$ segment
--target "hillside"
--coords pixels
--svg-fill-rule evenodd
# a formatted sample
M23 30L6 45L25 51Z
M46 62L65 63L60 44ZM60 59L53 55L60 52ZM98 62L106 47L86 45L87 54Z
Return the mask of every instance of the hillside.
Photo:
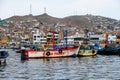
M58 18L56 18L49 15L45 13L45 14L40 15L36 16L34 16L38 21L49 25L55 23L59 22L61 20Z
M112 27L116 25L117 25L117 23L118 21L114 19L109 18L101 16L86 15L80 16L78 15L65 17L63 18L59 18L53 17L45 13L44 14L36 16L31 15L21 16L14 16L7 19L14 22L26 21L24 20L30 20L30 21L35 19L36 20L40 23L42 24L49 25L53 25L57 23L63 24L67 26L75 26L73 27L77 26L82 28L83 27L104 27L102 26L110 27L108 26Z

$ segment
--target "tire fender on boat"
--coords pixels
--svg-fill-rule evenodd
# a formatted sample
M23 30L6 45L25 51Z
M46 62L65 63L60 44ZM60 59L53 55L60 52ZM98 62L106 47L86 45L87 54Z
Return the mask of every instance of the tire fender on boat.
M45 55L50 56L50 52L49 51L45 53L47 54Z
M60 55L62 52L61 48L59 51Z
M92 50L92 54L96 53L95 52L95 50Z

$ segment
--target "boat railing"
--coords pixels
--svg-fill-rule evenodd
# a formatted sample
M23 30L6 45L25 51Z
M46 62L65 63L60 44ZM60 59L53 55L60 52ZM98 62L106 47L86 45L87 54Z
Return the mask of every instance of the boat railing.
M82 45L81 44L80 49L87 50L95 49L94 46L90 45Z

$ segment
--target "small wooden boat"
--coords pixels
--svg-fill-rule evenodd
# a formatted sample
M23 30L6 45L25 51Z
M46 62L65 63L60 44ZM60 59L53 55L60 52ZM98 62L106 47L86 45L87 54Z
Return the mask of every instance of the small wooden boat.
M8 56L8 52L6 51L0 51L0 65L5 64L6 63L6 59Z
M40 50L34 49L36 50L32 49L34 50L30 49L32 50L23 50L21 54L21 59L24 60L22 59L35 58L51 58L64 57L76 57L78 53L79 47L80 46L68 46L66 47L62 47L59 49L52 48L54 49L41 50L39 49Z
M78 56L93 56L97 54L97 50L95 50L93 46L87 45L84 44L83 46L82 44L78 52Z

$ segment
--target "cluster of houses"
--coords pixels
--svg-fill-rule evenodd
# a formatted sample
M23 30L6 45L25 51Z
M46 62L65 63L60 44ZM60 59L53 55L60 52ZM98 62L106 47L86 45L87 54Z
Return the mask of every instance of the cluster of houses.
M38 32L33 35L33 43L36 44L42 44L43 45L48 44L52 44L53 42L53 37L54 37L54 39L55 44L63 45L66 44L66 40L67 40L67 44L79 44L83 43L83 42L85 35L84 33L79 32L75 32L75 34L71 35L65 36L65 34L61 35L64 36L60 39L61 34L57 32L54 32L54 36L53 35L53 32L51 31L49 31L46 35L42 36L44 35L40 33L39 32L40 31L36 31ZM98 34L94 34L91 32L89 32L89 38L91 43L96 43L100 44L105 43L111 43L109 44L114 43L120 43L120 33L111 33L107 34L109 33Z
M22 20L18 18L18 21L12 21L8 20L0 21L0 45L3 46L20 46L22 44L38 44L43 45L48 44L52 44L53 40L53 33L51 32L55 31L54 34L54 40L55 44L59 44L62 45L66 43L66 39L67 40L67 44L81 44L83 42L85 34L84 33L84 28L76 27L68 27L67 29L69 30L68 35L69 36L65 36L64 30L66 25L62 24L56 24L53 28L53 25L48 25L44 23L44 24L39 21L36 19L29 18L26 20ZM116 43L114 42L120 43L120 27L116 26L112 30L108 29L111 26L107 27L103 27L108 25L102 25L105 23L101 23L101 25L94 28L98 28L93 30L89 32L89 36L91 43L99 43L99 44L103 42L107 43ZM104 19L105 21L99 21L102 20L101 18L97 18L97 20L91 21L97 24L99 24L101 22L108 22L108 20ZM86 17L90 20L93 20L89 18L94 18L92 17ZM93 28L91 27L92 28L88 30L90 30ZM18 17L14 18L17 19L17 18ZM101 33L99 33L99 32L103 32ZM107 31L104 31L105 30Z
M120 25L119 21L112 19L100 16L96 16L88 15L86 17L89 21L90 22L92 23L95 28L99 31L120 31ZM113 21L112 22L112 20L113 20Z

